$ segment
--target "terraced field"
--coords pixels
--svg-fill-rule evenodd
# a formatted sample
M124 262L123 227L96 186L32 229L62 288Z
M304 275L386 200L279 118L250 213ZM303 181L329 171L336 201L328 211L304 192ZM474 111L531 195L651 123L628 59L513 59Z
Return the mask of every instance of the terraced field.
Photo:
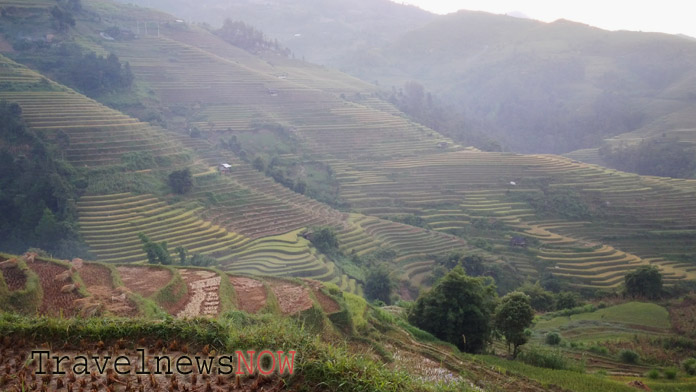
M696 278L694 264L669 260L670 253L650 248L657 238L647 245L636 238L645 238L645 228L654 228L664 235L658 240L664 243L665 237L676 236L685 253L696 249L696 241L687 235L694 226L693 208L696 184L692 181L645 177L623 173L552 156L528 156L468 151L432 155L424 158L395 160L381 164L379 169L366 163L333 163L342 184L341 193L355 209L363 213L385 217L408 213L420 216L433 230L447 232L465 228L475 220L498 222L524 236L538 240L542 245L535 258L523 257L509 249L508 238L487 238L521 272L534 277L537 263L551 264L555 275L572 278L577 286L614 287L620 283L625 272L638 265L652 263L660 267L668 281ZM587 222L541 218L524 199L523 195L541 194L540 183L546 183L549 189L572 188L594 208L601 211L606 220L600 225Z
M76 165L83 166L94 166L119 164L124 153L131 152L148 152L153 158L162 157L170 158L175 162L185 162L188 158L181 145L163 137L162 131L138 120L120 113L65 87L54 83L5 57L0 55L0 83L7 82L17 86L17 88L0 92L0 99L20 104L24 118L32 129L42 131L51 136L62 130L69 137L69 143L64 148L66 158ZM31 83L31 89L21 87Z
M375 88L346 76L337 76L335 72L317 71L317 77L310 79L308 70L289 60L274 60L273 65L260 61L210 35L192 31L165 31L160 38L151 37L124 44L109 44L109 49L114 51L122 58L129 61L136 76L148 83L166 105L200 105L199 120L190 124L205 131L220 130L245 131L257 124L276 123L287 125L300 140L306 152L325 159L330 157L383 159L389 156L407 156L457 148L453 143L435 132L408 121L387 105L378 106L370 97ZM339 95L364 97L348 100Z
M237 309L254 313L264 309L284 315L292 315L316 306L326 309L331 313L339 310L336 301L320 291L323 286L320 282L308 280L302 282L294 280L252 278L247 276L230 275L203 268L168 268L153 266L120 265L115 268L108 268L103 264L84 262L76 259L72 262L63 262L33 258L26 261L27 267L38 277L40 285L38 315L75 317L82 309L93 309L89 314L80 313L81 316L110 315L133 316L144 313L143 301L152 301L173 316L180 318L190 318L200 316L218 316L223 310ZM16 279L9 278L13 271L21 274L21 269L4 267L0 282L12 288L8 294L25 289L24 285L17 287L13 284ZM81 292L77 289L67 292L62 286L72 286L71 282L84 282L89 290ZM278 310L266 307L266 298L272 294L279 304ZM71 271L67 280L58 280L67 271ZM107 285L113 295L104 295ZM6 257L0 257L0 261L4 261ZM30 308L22 311L30 313Z

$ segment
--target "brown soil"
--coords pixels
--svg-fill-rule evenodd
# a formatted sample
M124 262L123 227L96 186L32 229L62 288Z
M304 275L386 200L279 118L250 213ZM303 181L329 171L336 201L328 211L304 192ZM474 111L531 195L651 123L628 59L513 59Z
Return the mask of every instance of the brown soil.
M128 289L145 297L149 297L168 284L172 278L171 272L165 269L161 269L148 267L141 267L119 266L117 269L124 284Z
M267 297L265 288L262 282L251 278L229 276L230 282L234 287L237 299L237 308L249 313L256 313L266 305Z
M81 298L75 291L68 293L62 293L60 288L71 282L59 282L55 280L55 276L64 272L68 269L53 263L38 260L34 262L27 262L27 266L33 270L39 277L43 293L42 303L39 309L39 314L46 315L57 316L61 314L66 317L72 317L75 313L75 308L72 301Z
M138 315L137 305L128 298L125 292L116 291L112 283L110 270L102 266L94 264L85 264L79 270L79 274L96 303L97 302L103 304L105 310L110 313L119 316L133 317Z
M111 288L113 287L111 275L110 271L105 267L95 264L85 264L78 270L81 278L87 287L94 286L101 286Z
M5 281L10 291L20 290L24 288L26 283L26 275L21 269L17 268L8 268L6 269L2 269L2 273Z
M337 312L340 310L338 303L328 296L319 290L314 290L314 294L325 313L329 314Z
M329 296L325 294L320 290L325 286L320 282L315 280L307 279L303 279L306 283L312 290L314 294L325 313L329 314L337 312L340 310L340 307L336 301Z
M282 313L286 315L297 313L308 309L312 307L313 303L309 295L308 289L305 287L300 285L282 281L271 281L270 284L274 294L278 301Z
M189 269L179 269L179 272L186 283L188 287L188 295L182 307L175 315L180 318L202 316L217 316L220 311L219 291L220 281L220 276L213 272L205 270Z

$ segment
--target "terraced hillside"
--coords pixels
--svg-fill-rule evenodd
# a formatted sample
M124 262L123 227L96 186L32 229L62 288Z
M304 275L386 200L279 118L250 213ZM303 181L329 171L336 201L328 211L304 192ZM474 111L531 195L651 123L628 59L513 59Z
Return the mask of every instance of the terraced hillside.
M162 136L162 130L120 113L65 87L50 81L41 75L5 57L0 54L0 83L6 83L12 87L0 92L0 99L19 103L22 108L22 115L32 129L43 131L50 137L62 132L67 135L69 142L64 148L67 160L79 166L97 166L119 164L124 153L147 152L155 158L178 162L186 162L188 157L182 146L177 143Z
M171 115L170 132L165 132L97 104L6 59L2 75L24 91L2 91L3 97L20 102L30 125L36 129L64 129L69 136L68 159L83 166L117 164L125 151L143 151L189 163L195 178L193 194L173 202L170 195L99 195L79 201L84 235L97 254L106 261L142 261L135 235L141 230L175 245L182 244L219 258L227 270L313 276L359 292L359 286L297 236L300 229L315 225L330 225L338 230L341 249L347 254L365 255L383 247L395 251L404 276L419 285L426 276L435 257L455 249L471 250L463 239L455 237L482 225L502 225L504 231L480 230L475 235L486 242L479 252L491 251L522 275L533 279L545 271L568 278L578 286L615 287L624 273L639 264L659 264L669 281L694 278L694 266L688 255L694 253L694 182L634 176L553 156L486 153L460 147L433 131L407 120L392 106L373 97L375 87L342 74L286 58L255 56L227 44L205 30L164 18L158 29L126 42L99 39L100 24L91 19L79 20L83 38L130 63L139 84L154 93L164 111ZM302 162L316 160L330 166L338 182L340 195L356 214L348 215L289 190L263 175L219 143L222 137L239 136L268 128L280 128L296 145L283 153ZM586 211L571 217L566 204L550 214L538 208L559 192L568 192ZM136 8L96 1L89 7L98 14L108 8L111 23L127 22ZM424 220L425 229L374 218L397 218L406 213ZM509 245L511 235L527 237L535 245L522 252ZM233 164L229 175L219 175L214 168L221 162ZM185 132L194 127L202 131L201 138L189 138ZM112 219L98 222L111 213Z
M279 123L291 130L305 157L319 159L331 165L341 185L340 194L356 212L386 217L407 213L421 216L434 231L453 232L470 227L472 220L487 218L498 220L513 230L542 242L542 248L532 257L510 250L507 237L488 237L498 252L523 274L533 277L541 270L539 263L552 264L554 274L571 278L580 286L611 287L618 285L624 273L636 265L654 263L660 266L669 281L695 278L693 265L675 260L695 247L694 241L685 236L693 227L691 215L677 213L677 209L692 205L693 183L634 176L549 156L526 156L466 151L426 128L410 123L390 106L370 97L372 87L361 83L346 83L346 77L312 79L296 73L299 68L293 61L284 59L246 63L248 55L210 35L192 28L185 31L166 31L158 38L152 37L127 45L111 44L113 50L131 61L135 74L150 84L165 103L193 105L200 102L200 121L192 123L211 136L224 131L238 134L251 130L260 122ZM567 188L577 192L605 217L599 226L593 219L571 221L541 216L525 201L514 196L540 193L539 181L550 181L552 189ZM407 248L402 241L394 249L407 249L404 260L417 262L405 274L418 282L432 259L430 254L446 237L438 237L430 246ZM677 252L649 251L644 243L671 244L663 238L675 238L683 247ZM354 228L344 230L345 248L365 253L376 244L362 247L348 235ZM214 74L221 79L211 94L203 91L205 74ZM661 231L659 240L642 242L645 227ZM156 54L166 53L177 60L164 63ZM374 160L383 161L376 169Z
M372 159L437 152L443 149L455 148L451 142L434 132L403 118L392 109L387 111L373 107L374 101L370 97L375 87L336 72L318 71L312 66L286 59L273 59L263 63L209 34L191 27L189 31L162 31L160 38L150 37L122 44L109 43L104 46L129 62L136 76L147 83L157 94L163 104L171 106L199 106L198 121L189 122L204 131L247 131L262 124L280 124L289 128L300 141L305 152L326 159L330 157Z
M639 264L654 263L661 268L669 280L694 278L695 264L676 261L679 252L691 253L696 245L690 233L694 228L693 206L696 184L692 181L644 177L622 173L553 156L530 156L464 151L434 155L426 158L396 160L380 164L378 168L369 164L356 163L334 164L342 184L341 193L357 211L384 217L408 213L420 216L436 231L456 231L470 226L472 221L483 219L500 222L524 236L538 240L542 245L535 257L525 262L524 257L514 262L520 271L533 274L538 262L551 263L553 274L576 279L576 284L597 287L610 287L618 285L626 271ZM529 196L548 194L560 189L572 189L591 210L585 220L543 216L527 202ZM489 238L503 254L515 257L510 251L507 238ZM682 247L668 249L676 242ZM659 242L663 247L651 247Z

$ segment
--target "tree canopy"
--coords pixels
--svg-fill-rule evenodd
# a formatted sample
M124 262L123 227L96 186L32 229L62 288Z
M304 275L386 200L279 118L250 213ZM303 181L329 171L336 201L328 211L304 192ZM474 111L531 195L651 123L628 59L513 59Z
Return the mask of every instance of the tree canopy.
M390 276L389 270L382 264L377 267L372 269L367 273L364 292L367 298L371 300L379 300L387 304L391 304L391 296L394 284Z
M534 314L533 310L530 304L530 297L521 292L511 292L503 297L495 312L494 322L496 330L502 334L508 345L508 353L512 344L513 347L513 358L517 356L519 347L527 342L529 337L526 333L526 329L531 326L533 320Z
M188 168L176 171L175 171L170 174L168 178L168 182L171 188L175 193L180 194L186 194L192 189L193 185L193 181L192 176L190 170Z
M82 241L77 230L77 216L75 204L79 192L77 175L73 167L68 163L59 159L57 152L50 148L43 138L27 127L22 119L20 105L13 103L0 102L0 217L0 248L8 252L20 253L31 247L40 248L59 257L67 258L86 255L86 247Z
M657 298L661 295L663 284L662 274L660 272L655 266L649 265L651 266L642 266L635 270L626 274L625 277L625 288L628 295L636 297L643 297L652 299Z
M435 285L430 291L420 296L409 313L408 318L412 324L431 333L437 337L455 345L461 350L474 353L482 351L490 340L491 328L491 316L494 310L497 296L494 285L488 284L486 279L468 277L461 266L457 266L440 280Z

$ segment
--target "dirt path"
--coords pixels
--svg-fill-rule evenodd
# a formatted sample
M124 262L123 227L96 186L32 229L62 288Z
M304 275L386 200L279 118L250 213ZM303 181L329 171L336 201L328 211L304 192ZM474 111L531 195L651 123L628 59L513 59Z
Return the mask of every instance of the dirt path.
M282 313L286 315L294 314L308 309L312 307L313 303L311 299L307 288L303 286L282 281L270 281L271 288L278 301Z
M204 270L186 269L180 269L179 272L188 286L189 296L184 308L175 315L179 318L195 317L201 315L212 316L217 316L220 310L219 289L221 277L213 272Z
M128 289L141 295L144 297L148 297L152 295L160 289L168 284L172 278L171 272L165 269L152 268L148 267L141 267L119 266L117 269L124 284Z
M63 281L56 281L56 276L69 270L68 269L53 263L38 260L31 262L27 262L27 266L35 272L39 277L43 293L42 303L39 309L39 313L43 315L58 316L62 314L65 317L71 317L75 315L75 310L74 301L81 298L75 290L68 292L62 292L61 290L64 286L72 284L71 280Z
M264 286L262 282L251 278L230 276L230 282L234 287L237 299L237 309L250 313L256 313L266 305L267 299L267 294Z

